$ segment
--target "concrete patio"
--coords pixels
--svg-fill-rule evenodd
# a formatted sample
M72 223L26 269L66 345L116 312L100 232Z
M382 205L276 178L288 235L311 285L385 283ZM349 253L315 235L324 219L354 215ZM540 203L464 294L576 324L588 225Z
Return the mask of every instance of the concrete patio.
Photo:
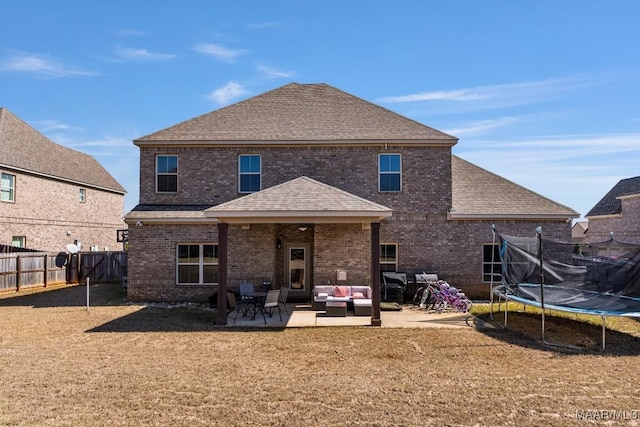
M287 303L289 314L282 310L282 319L281 321L276 310L273 317L266 316L266 325L260 313L253 321L248 317L239 316L234 324L233 319L228 319L227 327L231 328L236 327L294 328L307 327L371 326L371 316L355 316L350 309L346 317L327 317L324 311L314 311L310 304L298 303ZM382 328L475 328L494 327L468 313L452 312L445 312L439 313L422 309L412 305L404 305L401 311L381 311Z

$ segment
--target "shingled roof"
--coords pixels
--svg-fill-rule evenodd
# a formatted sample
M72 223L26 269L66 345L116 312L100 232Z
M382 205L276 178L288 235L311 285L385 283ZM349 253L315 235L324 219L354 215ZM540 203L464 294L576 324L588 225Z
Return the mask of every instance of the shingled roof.
M178 142L207 143L242 142L267 143L282 142L290 144L316 142L314 143L372 141L454 145L458 139L374 104L325 84L305 84L291 83L270 91L140 138L133 142L137 145Z
M44 136L5 108L0 108L0 167L8 168L75 183L87 186L124 194L126 190L91 156L55 143Z
M391 208L378 204L347 192L307 177L303 176L287 182L211 207L205 211L205 216L210 217L223 218L228 222L298 222L302 221L315 222L365 222L370 219L376 221L391 216L392 212Z
M622 210L621 197L640 194L640 176L621 180L584 216L587 217L621 214Z
M451 160L452 172L452 208L450 214L451 219L484 218L503 218L526 219L539 218L544 219L559 218L571 218L580 217L577 212L497 175L479 167L456 156L452 156Z

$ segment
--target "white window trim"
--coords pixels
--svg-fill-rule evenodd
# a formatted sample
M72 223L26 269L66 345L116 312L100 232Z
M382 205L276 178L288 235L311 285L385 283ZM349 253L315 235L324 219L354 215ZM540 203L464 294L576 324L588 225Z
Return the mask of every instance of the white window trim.
M10 198L5 200L0 197L0 201L5 202L11 203L15 202L16 194L16 175L5 172L0 173L0 186L2 185L2 175L5 175L11 177L11 185L12 186L8 187L9 193L11 197ZM0 187L0 193L1 192L5 191L5 187Z
M394 271L398 271L399 257L399 244L397 243L392 243L382 242L378 245L381 246L395 246L396 250L395 251L396 255L395 262L388 262L382 261L382 257L380 257L379 264L382 265L395 265L395 267Z
M178 155L174 154L156 154L155 161L155 168L154 172L155 180L155 192L158 194L176 194L179 187L178 178L178 172L174 173L158 173L158 157L176 157L176 170L179 171L179 162ZM176 176L176 191L159 191L158 186L158 176Z
M378 153L378 191L384 193L397 193L402 192L403 185L402 176L402 157L401 153ZM398 172L381 172L381 155L395 155L399 156L400 160L400 167ZM386 175L399 174L400 181L398 190L381 190L381 177L383 173Z
M262 156L259 154L240 154L238 157L238 192L242 194L250 194L262 190ZM241 179L242 175L259 175L260 181L260 185L258 190L254 191L242 191L241 186ZM257 156L259 159L259 172L241 172L241 158L251 156L253 157Z
M86 201L87 196L86 193L86 189L84 188L79 188L79 199L80 203L85 203Z
M219 266L219 261L215 263L204 263L204 255L203 246L208 245L219 246L219 243L209 243L211 242L201 243L192 242L190 243L182 242L177 244L175 249L176 259L175 281L177 286L214 286L218 284L217 282L211 283L203 283L204 271L204 265L210 265ZM197 264L195 263L180 263L179 258L179 246L193 246L195 245L199 245L198 276L199 283L183 283L179 282L179 267L186 265L192 266Z
M12 243L11 243L13 247L22 248L26 248L26 236L12 236ZM16 246L15 243L17 241L21 242L20 243L20 245Z

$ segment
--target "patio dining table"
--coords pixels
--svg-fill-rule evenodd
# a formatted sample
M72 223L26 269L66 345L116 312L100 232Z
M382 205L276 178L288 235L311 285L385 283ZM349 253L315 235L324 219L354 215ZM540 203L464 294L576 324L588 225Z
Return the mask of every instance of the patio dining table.
M252 311L251 320L255 320L257 313L258 313L264 310L264 301L266 297L267 293L266 291L261 291L255 290L244 294L251 299L253 303Z

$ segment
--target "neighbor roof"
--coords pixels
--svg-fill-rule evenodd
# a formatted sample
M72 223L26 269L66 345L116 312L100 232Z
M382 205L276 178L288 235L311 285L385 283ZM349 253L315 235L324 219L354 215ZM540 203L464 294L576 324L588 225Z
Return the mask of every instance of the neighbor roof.
M275 143L342 143L362 141L404 142L454 145L458 139L374 104L325 84L305 84L291 83L251 98L181 123L135 140L136 146L157 143L228 143L232 142Z
M640 176L621 180L584 216L587 217L621 214L622 210L621 197L640 194Z
M0 167L3 167L44 176L124 194L125 190L93 157L55 143L50 140L13 114L5 108L0 108L0 147L2 154L0 158Z
M205 211L205 216L218 218L227 222L279 222L367 222L376 221L391 216L392 212L390 208L370 201L342 190L304 176L286 182L210 208Z
M490 218L521 219L561 219L574 218L580 216L577 212L497 175L475 165L456 156L452 155L451 159L452 173L452 208L450 212L450 219Z

